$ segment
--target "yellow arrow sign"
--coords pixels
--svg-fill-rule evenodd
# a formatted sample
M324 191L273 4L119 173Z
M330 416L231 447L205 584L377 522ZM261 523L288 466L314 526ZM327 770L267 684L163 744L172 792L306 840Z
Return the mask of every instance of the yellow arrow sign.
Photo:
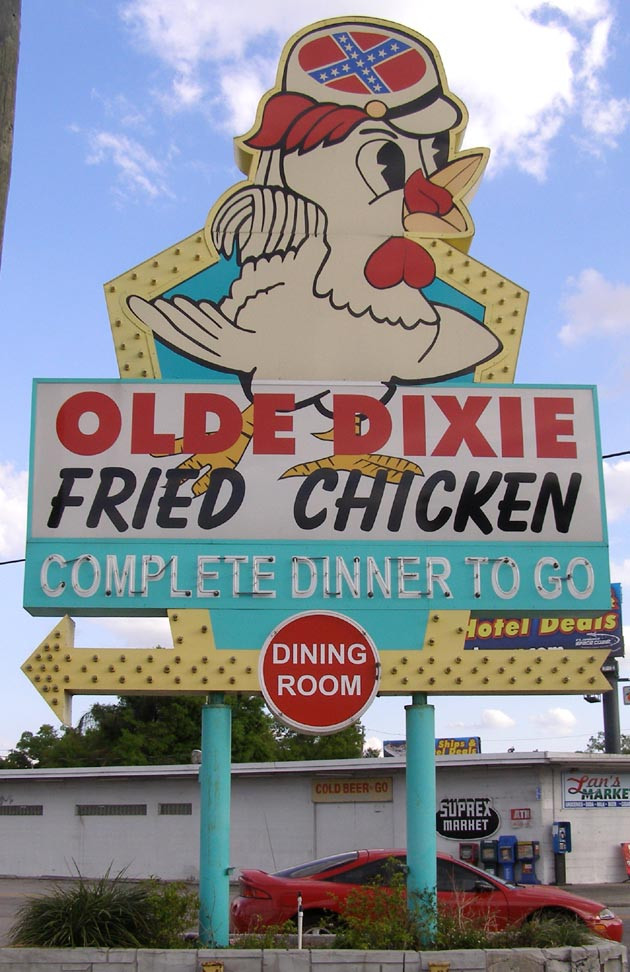
M71 704L73 695L174 695L178 694L205 695L211 692L259 693L258 650L217 650L209 610L168 611L173 641L171 648L75 648L73 619L63 617L25 662L21 668L63 724L71 725ZM605 650L514 650L463 650L469 615L465 610L430 614L422 650L400 653L396 651L381 652L382 669L380 695L408 695L419 691L431 694L575 694L604 692L611 687L600 669L609 653Z

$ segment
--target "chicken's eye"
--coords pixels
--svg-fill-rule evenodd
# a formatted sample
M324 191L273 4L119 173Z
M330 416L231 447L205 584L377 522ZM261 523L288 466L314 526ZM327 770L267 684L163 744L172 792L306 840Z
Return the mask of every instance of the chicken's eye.
M380 140L370 142L362 146L357 155L357 166L364 180L377 197L387 192L402 189L405 184L405 157L401 147L391 140Z
M382 176L390 190L394 190L403 188L405 183L405 160L403 152L398 145L392 142L386 142L379 150L377 154L377 163L382 166Z

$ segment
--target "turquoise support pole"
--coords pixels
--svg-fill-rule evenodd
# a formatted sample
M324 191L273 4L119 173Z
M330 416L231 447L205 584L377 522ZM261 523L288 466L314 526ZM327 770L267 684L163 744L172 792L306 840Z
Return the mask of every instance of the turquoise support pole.
M202 711L202 760L199 773L200 791L200 822L199 939L204 946L225 947L229 946L229 877L230 821L231 745L231 708L224 703L224 696L219 693L210 696Z
M423 935L428 945L435 934L437 918L436 903L436 855L437 847L435 815L436 808L435 747L434 708L428 704L426 695L417 693L412 696L412 703L406 707L406 798L407 820L407 857L408 871L407 882L408 908L410 912L420 909Z

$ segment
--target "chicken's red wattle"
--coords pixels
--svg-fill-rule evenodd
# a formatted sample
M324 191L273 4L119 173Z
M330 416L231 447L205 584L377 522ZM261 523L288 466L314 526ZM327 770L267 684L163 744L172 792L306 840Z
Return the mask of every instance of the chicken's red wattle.
M377 289L386 289L397 285L402 282L416 290L427 286L434 280L436 272L435 264L431 256L421 245L404 237L392 237L379 246L369 257L364 268L364 274L369 284Z

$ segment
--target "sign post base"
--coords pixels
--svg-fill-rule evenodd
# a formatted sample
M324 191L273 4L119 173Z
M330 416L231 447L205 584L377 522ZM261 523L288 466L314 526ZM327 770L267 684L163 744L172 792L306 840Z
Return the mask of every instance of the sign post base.
M202 758L199 775L200 789L200 823L199 938L203 946L227 947L229 943L229 868L230 834L231 734L231 708L225 704L222 693L212 693L202 711Z
M436 806L435 749L434 707L427 704L427 695L416 692L412 697L412 703L406 707L406 736L407 740L406 765L407 862L408 866L407 885L409 911L414 912L421 904L424 923L424 931L428 941L432 938L436 929L437 913L436 882L436 855L437 847L435 822ZM432 912L428 907L427 896L434 901Z

